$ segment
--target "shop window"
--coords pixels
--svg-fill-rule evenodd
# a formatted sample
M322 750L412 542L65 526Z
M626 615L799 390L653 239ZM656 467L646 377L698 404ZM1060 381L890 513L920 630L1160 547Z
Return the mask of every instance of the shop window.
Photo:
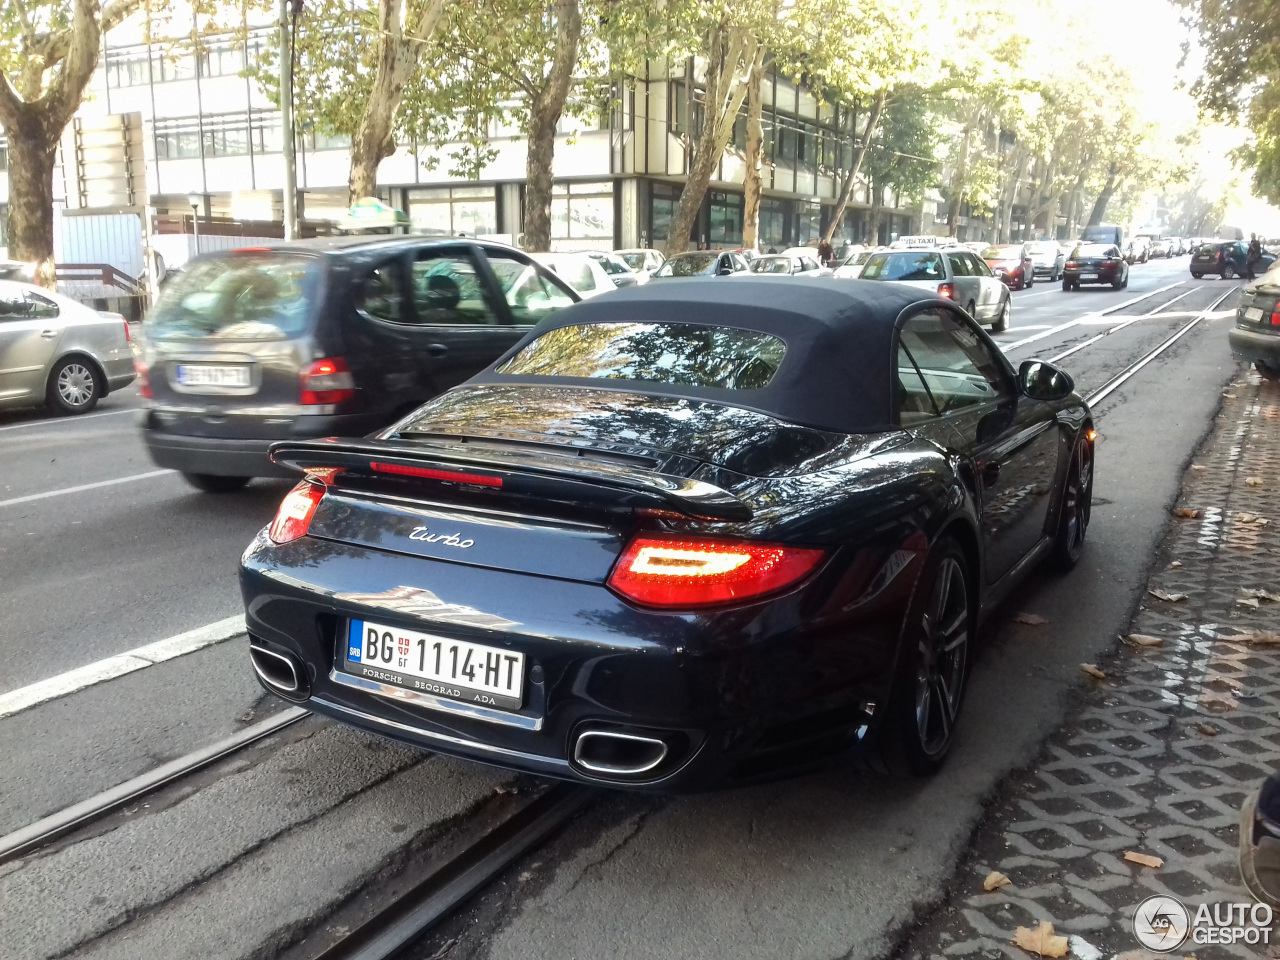
M488 187L443 187L411 191L408 202L410 218L416 230L427 235L446 236L463 235L474 236L497 234L496 202L493 189Z
M709 243L736 246L742 243L742 227L743 199L741 195L715 191L710 193L710 222Z

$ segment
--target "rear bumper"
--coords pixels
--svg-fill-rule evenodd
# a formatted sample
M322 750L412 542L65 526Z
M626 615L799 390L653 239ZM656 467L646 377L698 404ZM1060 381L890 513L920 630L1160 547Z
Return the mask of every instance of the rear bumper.
M1038 263L1034 265L1033 272L1036 277L1043 275L1052 277L1057 274L1058 269L1056 264L1040 264Z
M1280 334L1264 334L1236 327L1229 330L1228 338L1233 354L1237 357L1251 362L1260 361L1280 368Z
M165 431L153 411L149 410L143 420L143 435L150 455L155 465L188 473L197 473L223 476L298 478L297 472L273 463L267 453L271 445L280 440L317 438L331 436L361 436L375 428L359 417L323 416L300 418L294 422L292 430L275 437L250 439L196 436Z
M659 792L686 792L771 778L808 769L872 736L887 697L902 617L914 577L904 575L901 591L873 610L835 622L812 618L816 590L840 594L840 587L819 584L749 607L698 616L637 610L599 584L526 575L345 545L339 550L320 549L311 537L277 547L261 533L242 559L240 578L251 641L295 660L306 677L306 707L354 726L431 750L508 768L587 783ZM361 618L522 652L526 659L523 707L505 714L452 701L453 710L429 697L381 692L341 675L338 651L347 618ZM573 759L579 736L589 730L658 738L671 745L663 763L640 776L608 776L586 771ZM429 592L433 606L413 612L394 606L410 587Z
M1095 277L1086 279L1082 278L1080 271L1064 271L1063 276L1064 281L1082 285L1093 284L1114 284L1124 273L1116 268L1109 271L1099 270Z

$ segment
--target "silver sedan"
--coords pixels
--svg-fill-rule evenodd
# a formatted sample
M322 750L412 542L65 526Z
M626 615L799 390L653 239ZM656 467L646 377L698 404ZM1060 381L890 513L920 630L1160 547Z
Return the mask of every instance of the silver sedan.
M0 280L0 408L47 405L56 413L85 414L110 392L125 387L136 377L127 321L118 314L100 313L64 296L27 283Z

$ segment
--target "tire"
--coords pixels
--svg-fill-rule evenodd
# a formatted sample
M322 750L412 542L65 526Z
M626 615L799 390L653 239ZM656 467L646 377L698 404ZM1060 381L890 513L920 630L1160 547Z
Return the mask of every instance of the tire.
M222 494L235 492L245 487L250 478L239 476L227 476L199 473L183 472L183 477L190 485L203 492L213 494Z
M950 750L969 674L974 622L968 560L958 542L947 537L935 544L925 561L925 568L908 608L904 624L896 675L886 710L880 747L884 765L892 774L928 776L940 770Z
M1263 378L1272 381L1280 380L1280 367L1276 367L1260 361L1254 361L1254 367Z
M1008 330L1011 310L1011 305L1009 300L1005 300L1002 305L995 321L992 326L993 333L1000 333Z
M1193 271L1192 274L1193 278L1198 280L1203 279L1203 274Z
M1061 572L1067 572L1074 568L1079 561L1084 545L1091 513L1094 456L1093 445L1082 435L1074 447L1063 490L1058 526L1051 555L1052 567Z
M94 408L104 392L101 378L91 362L79 357L68 357L58 362L50 374L46 395L48 405L56 412L73 415L88 413Z
M1220 278L1225 281L1233 279L1235 274L1234 267L1228 263L1222 267L1220 274Z
M1062 288L1064 292L1070 292L1073 288L1072 284L1069 280L1065 279L1062 282Z

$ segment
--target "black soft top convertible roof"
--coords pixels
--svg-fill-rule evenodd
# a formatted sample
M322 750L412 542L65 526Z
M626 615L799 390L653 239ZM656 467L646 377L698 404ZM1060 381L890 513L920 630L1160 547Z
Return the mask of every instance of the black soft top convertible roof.
M680 280L660 280L575 304L544 320L500 359L468 382L473 383L563 385L708 400L764 412L785 421L840 433L868 433L894 429L891 405L896 372L894 331L898 318L908 306L945 302L911 287L876 281L784 278L762 275ZM728 327L762 332L778 337L787 345L783 362L767 387L753 390L711 388L624 380L502 374L496 372L502 363L544 332L567 326L604 323L678 323Z

